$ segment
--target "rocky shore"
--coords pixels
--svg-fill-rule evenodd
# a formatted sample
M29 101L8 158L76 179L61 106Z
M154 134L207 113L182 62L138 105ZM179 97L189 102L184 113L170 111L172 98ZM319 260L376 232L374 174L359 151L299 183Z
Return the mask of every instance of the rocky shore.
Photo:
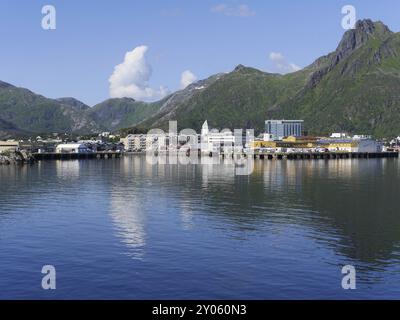
M24 151L5 151L1 153L0 154L0 165L20 164L29 163L33 163L35 160L32 155L28 152Z

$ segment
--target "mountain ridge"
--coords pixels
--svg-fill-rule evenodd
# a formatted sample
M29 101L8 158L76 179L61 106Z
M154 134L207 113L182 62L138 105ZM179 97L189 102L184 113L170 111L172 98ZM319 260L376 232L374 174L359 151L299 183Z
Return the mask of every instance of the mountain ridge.
M376 22L366 19L357 22L356 28L345 32L335 51L317 59L310 65L296 72L284 75L271 74L240 65L209 88L204 97L198 97L184 105L177 106L175 111L170 117L153 115L153 121L143 123L147 127L159 126L166 127L166 121L175 118L184 127L188 126L199 131L202 121L207 118L212 126L220 128L227 126L233 128L243 128L253 127L259 132L263 131L265 119L296 118L304 119L307 132L311 134L328 134L334 131L348 131L352 133L372 134L379 137L399 135L400 129L399 124L400 104L400 33L394 33L381 22ZM187 105L196 105L196 113ZM223 96L228 91L229 97ZM228 105L235 105L234 110ZM225 114L221 115L223 109Z
M192 128L198 131L206 118L211 126L219 128L255 128L258 133L263 131L265 119L284 118L304 118L306 130L311 134L325 134L335 131L348 131L352 133L374 134L378 137L399 135L400 129L400 33L394 33L380 21L374 22L369 19L357 21L355 28L345 32L341 40L334 51L317 59L310 65L296 72L284 75L266 72L239 64L230 72L217 74L191 84L184 89L177 91L158 101L149 103L128 98L108 99L92 107L72 98L49 99L22 88L0 81L0 118L16 128L24 128L31 132L62 130L73 132L97 132L101 130L119 130L123 128L137 127L145 129L156 128L167 129L169 120L177 120L179 128ZM32 118L44 122L39 126L33 125ZM34 112L26 113L31 108Z

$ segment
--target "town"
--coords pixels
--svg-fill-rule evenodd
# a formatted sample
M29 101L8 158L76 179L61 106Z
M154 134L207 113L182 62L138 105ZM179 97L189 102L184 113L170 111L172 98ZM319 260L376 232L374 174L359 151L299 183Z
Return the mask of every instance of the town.
M368 135L350 135L346 133L333 133L327 137L304 135L304 120L265 120L265 132L255 137L248 133L253 130L246 130L245 134L234 132L228 129L222 131L210 129L207 120L202 125L201 133L197 134L194 130L183 130L179 133L165 133L161 130L151 130L146 134L129 134L123 137L109 132L103 132L95 136L89 136L72 138L68 134L60 135L55 133L46 137L37 136L33 139L24 140L10 139L6 141L0 141L0 163L7 163L32 160L110 158L118 157L122 154L147 153L160 154L158 153L184 151L188 154L196 152L200 155L209 155L252 154L256 157L272 159L295 158L328 158L357 157L356 155L363 155L359 157L397 157L400 149L400 136L390 140L376 140ZM14 158L10 157L14 153Z

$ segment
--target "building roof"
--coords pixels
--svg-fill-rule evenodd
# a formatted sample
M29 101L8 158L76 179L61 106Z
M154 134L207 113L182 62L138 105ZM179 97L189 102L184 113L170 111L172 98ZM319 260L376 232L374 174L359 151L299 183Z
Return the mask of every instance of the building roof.
M272 120L265 120L265 122L304 122L304 120L296 120L280 119L274 120L270 119Z
M57 145L57 148L85 148L87 147L83 144L76 143L73 143L69 144L61 144Z

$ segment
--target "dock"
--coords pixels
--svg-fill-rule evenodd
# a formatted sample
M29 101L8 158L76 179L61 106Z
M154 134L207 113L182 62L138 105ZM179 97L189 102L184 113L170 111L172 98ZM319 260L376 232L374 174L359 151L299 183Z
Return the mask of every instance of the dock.
M108 159L121 158L121 152L103 151L105 152L98 152L76 153L32 153L33 158L37 161L50 160L74 160L97 159Z
M319 160L323 159L327 160L332 159L361 159L384 158L399 158L399 151L371 152L351 152L343 151L321 152L260 152L256 151L251 153L236 153L228 152L230 153L218 152L206 152L202 153L200 149L195 151L200 158L204 156L209 157L218 156L223 159L227 158L242 157L246 158L251 157L255 159L282 160ZM175 151L173 152L169 151L159 152L155 151L153 156L158 156L161 154L166 156L179 154ZM186 156L190 156L190 150L186 152Z
M253 153L254 159L266 159L271 160L276 159L280 160L285 159L289 160L312 159L318 160L319 159L359 159L382 158L399 158L399 152L334 152L302 153L298 153Z

